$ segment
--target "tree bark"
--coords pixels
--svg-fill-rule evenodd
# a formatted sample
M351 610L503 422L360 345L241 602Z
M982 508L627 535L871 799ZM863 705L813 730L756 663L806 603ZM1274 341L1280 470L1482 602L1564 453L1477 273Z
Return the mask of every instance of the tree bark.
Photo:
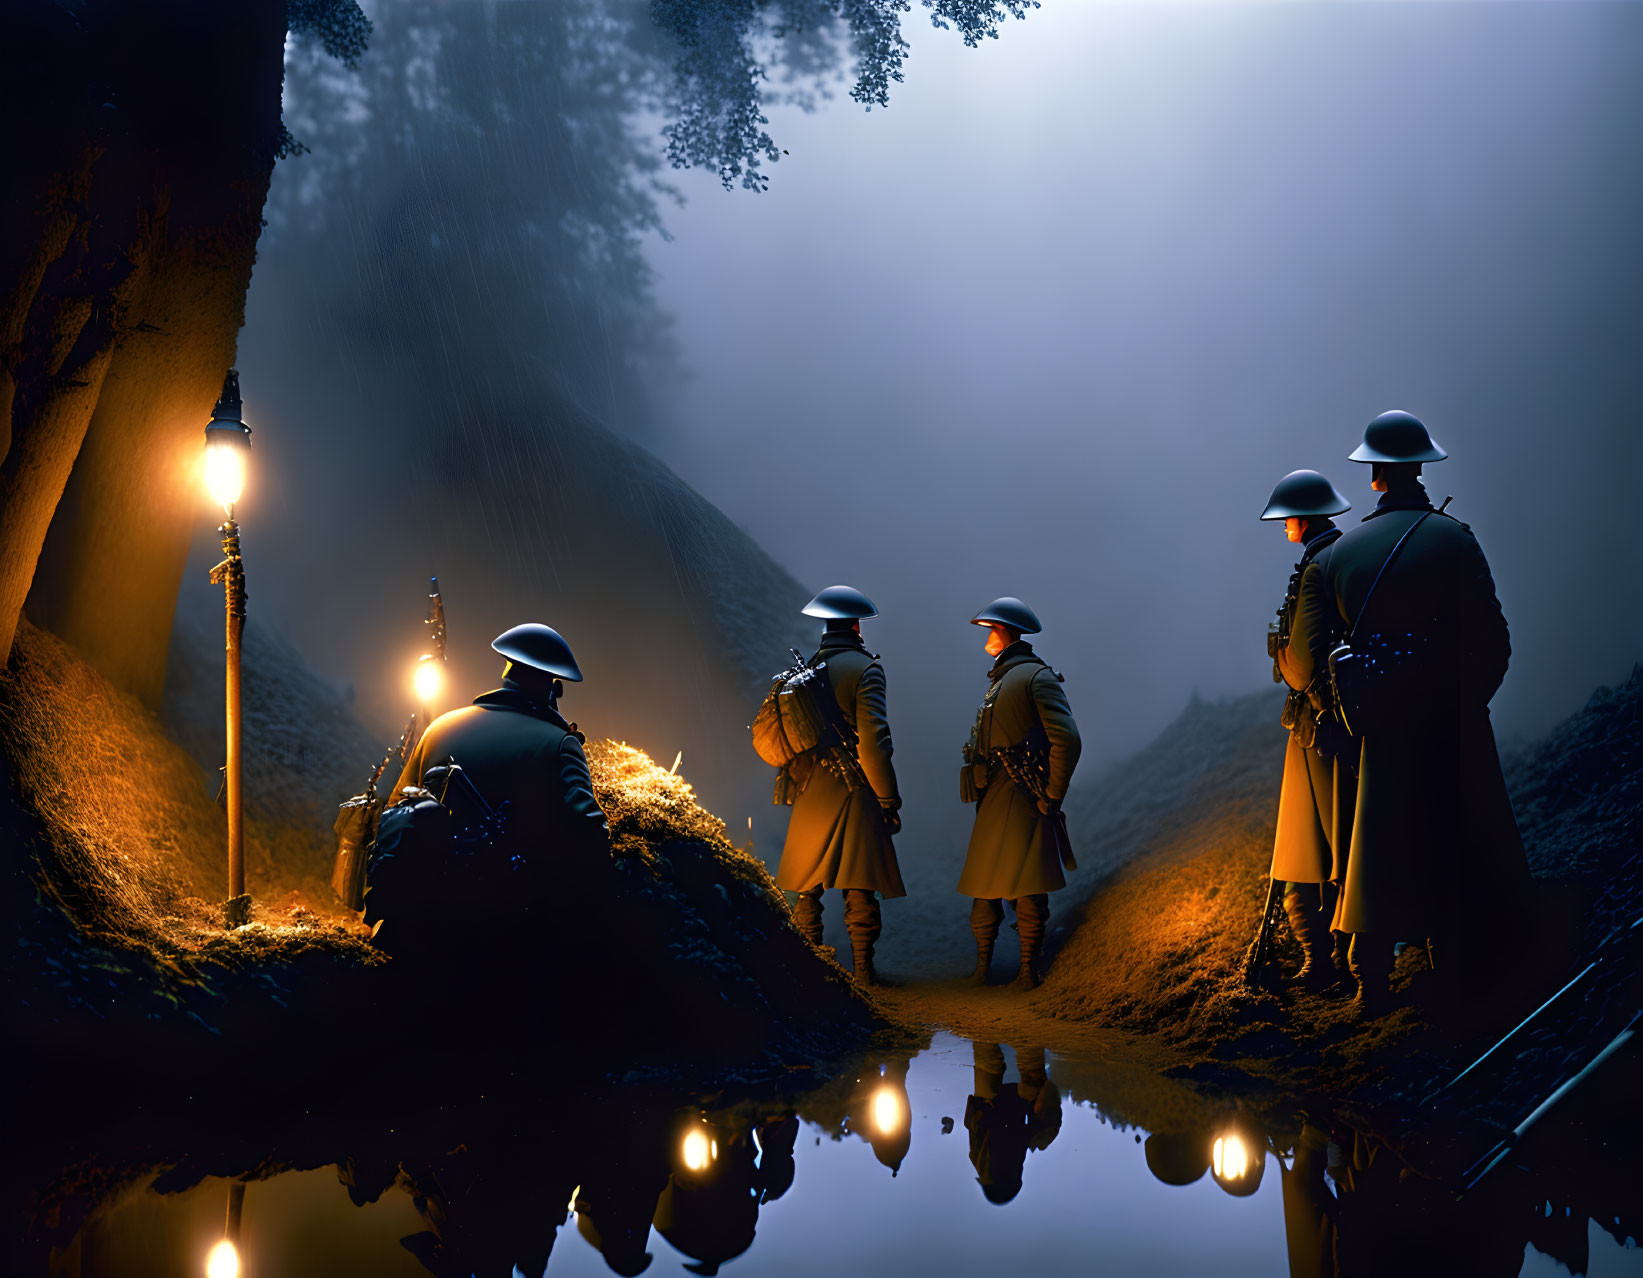
M0 659L8 655L20 608L73 645L113 683L158 705L176 595L193 525L212 516L196 490L202 431L233 355L279 135L286 11L283 0L92 0L73 15L44 0L19 4L0 59L5 114L17 139L8 162L8 194L0 219L0 580Z

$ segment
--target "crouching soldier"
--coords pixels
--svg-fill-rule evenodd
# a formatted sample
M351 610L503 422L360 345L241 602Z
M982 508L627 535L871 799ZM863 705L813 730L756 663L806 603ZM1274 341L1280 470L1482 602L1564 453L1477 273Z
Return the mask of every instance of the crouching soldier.
M580 734L557 710L564 682L583 679L569 645L548 625L526 624L505 631L491 646L506 659L500 687L433 721L408 758L393 793L430 784L455 816L454 823L419 824L420 811L439 817L440 805L427 798L386 810L365 897L367 923L378 924L374 943L399 957L440 959L453 951L454 934L466 926L483 932L502 911L511 911L574 948L575 924L564 918L569 902L601 895L610 866L608 827L594 794ZM488 823L496 846L458 853L457 840ZM535 934L535 928L491 928L496 939ZM454 761L465 782L436 778L439 768ZM478 917L462 918L471 899Z
M820 742L785 765L786 788L794 806L776 876L778 887L798 894L793 916L796 926L813 944L822 944L824 891L841 888L857 983L870 986L879 982L873 964L875 943L881 931L880 900L906 895L891 837L900 830L900 798L892 762L893 747L887 715L887 687L883 667L862 641L860 621L878 615L872 602L858 590L841 585L824 588L802 611L827 623L820 645L806 667L825 666L825 685L818 693L833 704L819 707L823 730Z
M1036 614L1018 599L1004 596L980 611L971 623L988 629L985 651L994 658L989 685L964 754L960 796L964 802L978 802L976 818L957 891L974 899L970 920L977 947L977 962L970 983L984 985L1004 913L1003 900L1011 901L1020 938L1019 987L1033 989L1040 981L1037 965L1049 918L1048 894L1065 886L1063 867L1075 868L1061 807L1081 750L1079 733L1062 686L1062 677L1037 656L1022 636L1042 630Z
M1274 680L1289 686L1281 723L1289 729L1270 877L1284 885L1283 907L1304 959L1297 978L1307 988L1319 992L1345 982L1344 942L1338 957L1330 928L1337 885L1344 879L1355 785L1350 761L1323 754L1331 750L1333 721L1327 721L1320 740L1318 680L1327 685L1327 652L1342 633L1326 592L1318 556L1343 535L1331 518L1350 509L1350 504L1321 473L1300 469L1279 480L1260 519L1283 521L1289 541L1303 546L1268 642Z

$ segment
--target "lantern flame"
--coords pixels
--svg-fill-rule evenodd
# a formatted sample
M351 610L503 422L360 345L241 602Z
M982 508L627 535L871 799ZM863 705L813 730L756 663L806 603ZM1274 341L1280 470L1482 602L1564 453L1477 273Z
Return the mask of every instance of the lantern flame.
M872 1117L874 1125L882 1135L891 1136L898 1134L905 1126L908 1119L901 1095L891 1086L882 1086L874 1094L872 1100Z
M1240 1180L1248 1173L1250 1164L1248 1149L1241 1137L1234 1133L1215 1139L1213 1150L1213 1172L1216 1177L1234 1181Z
M439 696L443 690L445 682L445 675L442 663L430 655L425 655L420 658L413 675L413 683L418 700L425 705L431 705Z
M228 510L237 502L243 491L246 475L245 449L241 446L224 443L210 444L206 449L204 477L207 488L213 500Z
M703 1127L693 1127L684 1138L681 1151L684 1164L687 1170L698 1172L705 1170L717 1157L717 1141L711 1139Z
M227 1238L223 1238L214 1245L208 1255L206 1263L206 1278L239 1278L240 1270L240 1260L234 1243Z

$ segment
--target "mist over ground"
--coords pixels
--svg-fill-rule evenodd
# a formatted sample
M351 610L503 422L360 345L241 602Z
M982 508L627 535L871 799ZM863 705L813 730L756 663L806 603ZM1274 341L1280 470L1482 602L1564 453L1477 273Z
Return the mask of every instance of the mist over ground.
M866 637L885 657L909 824L903 861L962 846L969 813L957 804L953 773L989 664L965 619L995 594L1020 594L1046 621L1040 650L1065 673L1092 770L1146 743L1190 699L1270 687L1262 637L1294 558L1279 529L1254 521L1273 481L1296 466L1324 470L1366 512L1368 470L1344 461L1369 417L1394 406L1419 413L1452 455L1427 480L1480 535L1513 630L1514 666L1494 706L1504 734L1537 734L1643 656L1643 553L1627 519L1642 454L1642 157L1635 145L1643 7L1614 5L1047 5L973 49L909 14L910 59L887 110L861 111L819 37L789 58L834 96L812 113L777 103L767 127L785 154L762 195L659 164L667 45L640 4L370 4L377 29L357 77L291 52L287 117L313 151L279 165L239 358L260 453L263 521L246 518L252 606L385 727L400 717L428 571L448 586L462 692L491 677L479 625L574 589L608 624L581 646L625 645L571 709L595 733L613 718L667 763L690 715L671 706L651 741L620 673L693 623L676 608L661 623L636 594L685 590L675 564L628 582L563 563L541 521L567 491L597 501L603 477L555 467L558 424L589 419L643 442L812 590L841 579L863 587L884 611ZM749 750L741 761L750 792L768 775ZM704 674L684 702L725 694Z
M1643 656L1643 556L1632 515L1642 454L1643 161L1634 126L1643 115L1643 7L1624 5L1047 5L973 51L911 22L912 58L887 112L774 110L770 131L788 151L757 200L721 194L703 174L681 177L688 204L666 218L675 240L648 250L692 382L665 410L657 452L808 584L845 580L865 588L884 612L867 634L886 659L899 763L911 784L909 831L955 811L957 754L985 682L981 634L962 623L995 594L1020 594L1046 622L1040 650L1064 672L1092 766L1143 745L1189 699L1270 687L1263 635L1295 558L1279 527L1255 522L1273 482L1299 466L1324 470L1355 504L1346 526L1373 507L1366 467L1345 461L1370 417L1396 406L1420 414L1452 457L1427 469L1428 490L1480 536L1512 628L1513 666L1493 708L1501 733L1537 735Z

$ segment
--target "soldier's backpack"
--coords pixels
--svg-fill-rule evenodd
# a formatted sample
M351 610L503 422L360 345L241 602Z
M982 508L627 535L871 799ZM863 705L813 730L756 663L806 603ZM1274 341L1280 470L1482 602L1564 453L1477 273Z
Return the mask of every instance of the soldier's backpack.
M366 867L377 839L379 818L384 805L377 784L394 754L390 752L372 771L362 792L350 797L340 805L333 829L339 841L331 882L333 889L348 909L357 911L363 908Z
M828 740L829 728L835 715L829 713L833 697L825 662L808 663L796 650L792 650L796 663L777 674L751 725L752 743L761 759L773 766L785 768L801 755L814 750Z
M492 808L455 760L425 770L422 788L407 787L394 803L382 810L365 871L364 922L373 928L372 944L395 955L431 948L439 934L466 919L492 914L510 893L509 881L524 867L521 857L509 854L505 839L508 803Z

